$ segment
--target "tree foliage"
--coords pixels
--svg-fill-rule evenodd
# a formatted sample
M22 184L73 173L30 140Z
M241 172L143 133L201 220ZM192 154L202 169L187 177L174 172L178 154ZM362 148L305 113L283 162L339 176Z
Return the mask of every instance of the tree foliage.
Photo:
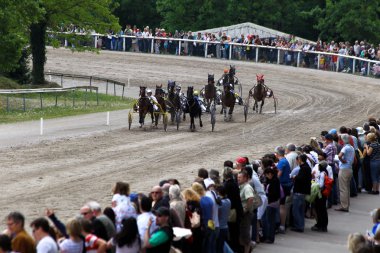
M28 42L28 35L27 30L29 25L36 20L39 14L38 8L36 1L24 0L13 1L5 0L0 0L0 69L0 73L8 73L14 70L18 67L18 63L22 53L23 48L27 46Z
M30 28L30 42L32 50L33 63L32 78L33 84L42 84L45 82L44 77L44 67L46 60L46 54L45 50L46 42L47 30L52 33L65 31L65 28L73 25L82 29L87 32L89 37L90 31L104 32L110 29L116 30L119 29L118 20L111 12L112 8L114 7L111 0L39 0L39 8L42 14L39 18L38 21L33 23ZM91 47L87 48L84 48L80 46L79 42L86 38L82 36L73 36L67 35L73 45L72 49L75 50L91 49ZM59 36L54 37L58 38Z

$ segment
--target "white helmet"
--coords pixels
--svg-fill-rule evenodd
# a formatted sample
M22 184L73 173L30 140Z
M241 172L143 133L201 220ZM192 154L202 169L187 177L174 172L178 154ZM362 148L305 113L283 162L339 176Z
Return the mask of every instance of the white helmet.
M148 89L145 91L148 93L152 93L152 90Z

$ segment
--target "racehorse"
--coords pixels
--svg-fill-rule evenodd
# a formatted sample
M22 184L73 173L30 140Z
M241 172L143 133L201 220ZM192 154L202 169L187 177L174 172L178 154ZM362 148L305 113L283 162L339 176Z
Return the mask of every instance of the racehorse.
M176 114L181 112L181 102L179 94L175 91L176 83L175 81L170 81L169 79L167 88L168 90L168 94L166 102L166 107L171 116L171 122L174 123L174 121Z
M212 75L208 74L208 83L205 87L204 90L204 95L206 106L206 112L208 112L210 111L210 107L212 102L215 102L216 92L215 82L214 79L214 75Z
M199 117L199 121L200 127L203 127L202 120L201 121L202 110L198 100L194 97L193 92L194 94L194 90L193 86L189 86L187 90L187 101L186 108L185 112L189 113L191 120L190 129L191 131L195 131L195 127L194 118L195 118Z
M141 129L144 124L144 122L146 114L149 113L151 114L152 124L153 126L154 122L154 119L153 106L150 101L149 97L146 96L146 87L142 86L140 86L140 89L138 103L137 102L134 106L134 110L139 112L139 119L140 127Z
M155 114L155 127L157 127L159 118L160 115L166 113L166 105L164 95L165 97L165 92L162 88L162 84L160 85L156 85L155 96L159 105L160 105L158 110L160 111L156 113Z
M257 112L256 113L258 112L258 102L262 101L261 102L260 111L259 113L261 114L265 99L267 96L268 88L265 86L264 81L264 75L256 75L257 77L257 84L249 91L249 95L253 97L255 102L254 103L253 110ZM253 92L252 94L252 90L253 88Z
M233 85L228 83L223 85L222 100L222 107L221 114L225 113L224 114L224 120L226 121L230 121L232 118L232 114L234 109L235 103L235 95L233 91ZM227 120L227 114L226 116L227 111L227 107L229 107L229 111L228 114L229 116Z

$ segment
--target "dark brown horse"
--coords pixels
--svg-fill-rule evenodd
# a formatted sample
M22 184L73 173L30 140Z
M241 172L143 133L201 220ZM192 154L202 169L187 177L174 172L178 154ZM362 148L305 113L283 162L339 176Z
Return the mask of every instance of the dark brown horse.
M171 116L171 121L173 124L177 114L177 118L178 116L182 110L180 97L178 93L177 93L175 89L176 87L176 82L174 81L168 81L168 85L167 90L168 88L168 93L166 101L166 107Z
M264 82L264 75L257 75L257 84L249 91L249 95L253 97L255 102L254 103L253 110L257 112L258 112L258 102L262 101L261 102L260 109L259 113L261 114L262 113L262 109L267 95L268 89L265 85Z
M153 126L154 122L154 119L153 106L150 101L149 97L146 96L146 87L142 86L140 86L139 98L137 103L134 106L134 110L139 112L139 117L140 129L144 124L144 122L146 114L149 113L151 114L152 124Z
M165 92L162 88L162 84L160 85L156 85L155 96L159 105L158 108L158 112L155 113L155 127L157 127L159 118L159 116L164 114L165 113L166 113L165 93Z
M233 85L228 83L223 85L222 100L222 107L221 114L224 113L224 120L226 121L230 121L232 118L232 114L234 109L235 103L235 95L233 91ZM229 107L228 118L227 117L227 107Z
M201 119L202 111L200 104L198 100L199 99L194 96L194 88L191 86L189 86L187 92L187 100L185 112L188 113L189 113L191 120L190 129L191 131L195 131L195 124L194 120L195 118L199 118L199 121L200 127L203 127L203 124Z
M212 75L208 74L208 83L204 88L204 96L206 107L206 111L208 112L210 111L210 107L213 102L215 102L216 94L216 90L214 78L214 75Z

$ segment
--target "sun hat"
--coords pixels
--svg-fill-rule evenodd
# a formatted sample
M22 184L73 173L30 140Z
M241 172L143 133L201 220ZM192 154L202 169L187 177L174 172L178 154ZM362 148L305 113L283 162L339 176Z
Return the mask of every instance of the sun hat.
M208 178L204 179L204 184L207 190L209 187L209 186L214 185L215 185L215 183L211 178Z

